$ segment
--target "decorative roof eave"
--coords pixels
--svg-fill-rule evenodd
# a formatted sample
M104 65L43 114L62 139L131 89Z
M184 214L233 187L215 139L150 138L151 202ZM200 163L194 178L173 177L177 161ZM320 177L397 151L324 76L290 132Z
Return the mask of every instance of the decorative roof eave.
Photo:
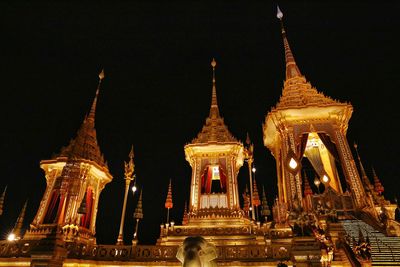
M96 161L89 160L81 158L75 158L74 161L90 165L98 170L98 172L102 173L104 175L100 175L106 179L106 183L111 182L113 178L113 177L110 173L108 167L99 165ZM52 159L46 160L41 160L40 162L40 166L44 171L48 170L50 166L59 165L60 169L61 168L70 160L68 157L59 156L61 157L56 157Z
M219 141L208 141L210 142L202 143L190 143L185 145L184 148L197 148L201 150L210 150L210 148L220 147L222 149L235 146L239 146L243 147L243 143L239 141L217 142Z
M212 142L205 144L204 143L200 144L189 144L185 145L184 149L185 153L185 159L192 165L192 160L196 157L202 157L203 153L204 154L208 155L204 157L209 157L209 154L219 154L232 155L236 157L236 167L242 166L244 161L244 147L242 143L237 141L238 142Z
M345 135L347 131L349 121L353 111L353 106L349 103L336 103L338 104L320 105L317 106L313 105L305 106L294 108L290 108L280 109L274 108L267 114L263 128L263 137L264 145L269 148L273 152L277 148L279 141L279 137L283 129L291 125L312 124L326 122L333 122Z
M352 106L351 103L348 103L337 102L333 103L311 104L296 105L290 106L278 106L272 107L270 113L272 112L276 112L290 110L300 110L310 108L328 108L332 107L341 108L345 108L350 107L352 110Z

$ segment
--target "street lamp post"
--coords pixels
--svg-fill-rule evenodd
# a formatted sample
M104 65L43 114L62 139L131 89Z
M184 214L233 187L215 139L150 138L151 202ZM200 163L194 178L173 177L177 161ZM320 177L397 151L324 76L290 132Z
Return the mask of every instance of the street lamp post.
M131 181L133 181L135 177L133 174L134 170L134 166L133 159L134 155L133 150L133 145L129 154L130 161L128 163L124 162L125 166L125 190L123 206L120 223L119 234L117 240L117 245L123 245L123 229L126 210L126 206L128 193Z

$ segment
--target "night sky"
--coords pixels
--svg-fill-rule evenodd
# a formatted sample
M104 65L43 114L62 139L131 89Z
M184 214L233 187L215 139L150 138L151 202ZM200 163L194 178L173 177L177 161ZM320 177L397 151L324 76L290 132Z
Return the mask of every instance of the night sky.
M159 224L166 220L165 200L168 182L172 178L174 207L171 211L171 218L180 224L184 202L188 200L191 168L184 158L183 146L194 138L201 129L209 112L211 96L211 58L217 59L217 92L220 111L233 135L244 142L247 131L255 144L256 179L259 186L265 185L270 205L277 192L275 161L262 142L262 124L267 113L278 101L284 80L284 53L276 11L276 2L266 1L262 3L231 2L199 3L175 2L165 4L144 2L138 3L109 4L105 3L81 4L53 3L0 5L1 59L1 100L2 128L0 137L1 161L0 191L8 184L4 213L0 220L0 234L4 237L13 226L25 200L29 199L26 227L32 222L45 188L44 172L39 168L40 160L50 158L74 137L93 100L101 68L105 69L106 78L103 82L97 107L96 124L98 140L114 178L101 194L97 224L97 243L116 243L124 189L123 166L133 143L135 150L135 171L139 188L143 188L144 219L139 229L140 243L154 243L159 234ZM396 2L367 4L360 2L326 4L314 2L298 1L296 3L280 2L288 37L299 68L313 86L332 98L351 102L355 109L348 130L349 143L357 142L368 175L373 165L385 188L387 198L399 197L398 182L400 175L399 139L400 61L399 51L400 7ZM126 243L130 243L134 226L132 215L138 198L129 193L125 234ZM243 166L238 177L242 190L247 179L247 169Z

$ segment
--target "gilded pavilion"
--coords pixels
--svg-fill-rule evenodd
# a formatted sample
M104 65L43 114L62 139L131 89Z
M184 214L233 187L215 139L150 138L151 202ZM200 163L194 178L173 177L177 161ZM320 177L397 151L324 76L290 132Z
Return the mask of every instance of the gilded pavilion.
M96 219L100 195L105 186L113 180L97 142L95 120L97 100L104 73L100 73L98 86L93 103L74 139L54 157L40 162L40 167L44 170L47 186L34 219L24 234L21 229L26 207L22 210L10 240L0 241L0 266L183 266L176 256L186 237L200 236L216 249L215 261L220 266L400 266L400 223L395 220L394 212L397 207L383 197L384 188L375 172L371 180L367 175L355 145L356 159L347 140L346 135L353 109L351 104L332 99L313 87L300 70L291 51L282 19L284 14L278 8L286 65L286 75L281 96L276 105L268 113L263 124L263 139L265 147L273 154L276 162L278 196L272 204L272 220L267 219L270 213L264 190L260 201L256 180L252 177L253 147L249 139L244 143L233 136L221 115L217 100L216 61L212 60L212 78L210 111L201 130L193 140L184 146L185 157L192 169L190 188L190 201L185 209L182 223L168 222L160 226L160 235L155 245L142 245L137 242L137 225L143 217L141 196L135 211L136 229L132 244L123 244L123 223L126 205L126 197L131 181L135 180L133 150L125 167L126 190L119 235L116 245L99 245L96 240ZM249 173L249 188L243 192L239 189L237 178L239 171L246 163ZM165 206L168 210L172 207L171 183ZM260 217L255 215L260 205L261 209ZM4 192L0 199L1 208L4 201Z

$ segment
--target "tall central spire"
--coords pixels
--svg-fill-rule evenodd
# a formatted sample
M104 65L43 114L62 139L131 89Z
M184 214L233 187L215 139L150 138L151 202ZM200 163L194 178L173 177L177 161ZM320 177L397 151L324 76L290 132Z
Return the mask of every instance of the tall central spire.
M277 17L280 21L281 25L281 30L284 46L285 51L286 71L286 80L296 77L300 77L302 76L300 71L296 63L292 52L290 48L289 43L287 39L286 32L284 27L282 17L283 19L283 14L278 5L277 8Z
M211 62L212 72L212 90L211 103L209 115L206 119L206 122L198 136L191 142L196 143L221 142L235 142L237 141L232 135L225 124L223 119L220 115L219 109L217 101L216 84L215 72L215 68L217 64L214 57Z
M220 116L219 114L219 110L217 101L216 86L215 72L216 62L214 58L213 57L211 64L213 73L212 82L212 97L211 102L210 113L209 117L212 118L216 118Z
M94 123L95 119L95 115L97 103L97 101L100 89L101 83L104 78L104 68L99 75L99 80L96 92L95 97L92 104L90 111L87 117L87 120Z
M77 134L76 138L71 140L70 144L68 146L61 149L60 156L63 156L77 158L81 158L94 161L101 166L105 166L104 158L100 151L97 141L95 126L95 117L97 101L102 80L104 79L104 73L103 69L99 75L99 80L97 88L95 97L92 104L89 114L85 118Z

